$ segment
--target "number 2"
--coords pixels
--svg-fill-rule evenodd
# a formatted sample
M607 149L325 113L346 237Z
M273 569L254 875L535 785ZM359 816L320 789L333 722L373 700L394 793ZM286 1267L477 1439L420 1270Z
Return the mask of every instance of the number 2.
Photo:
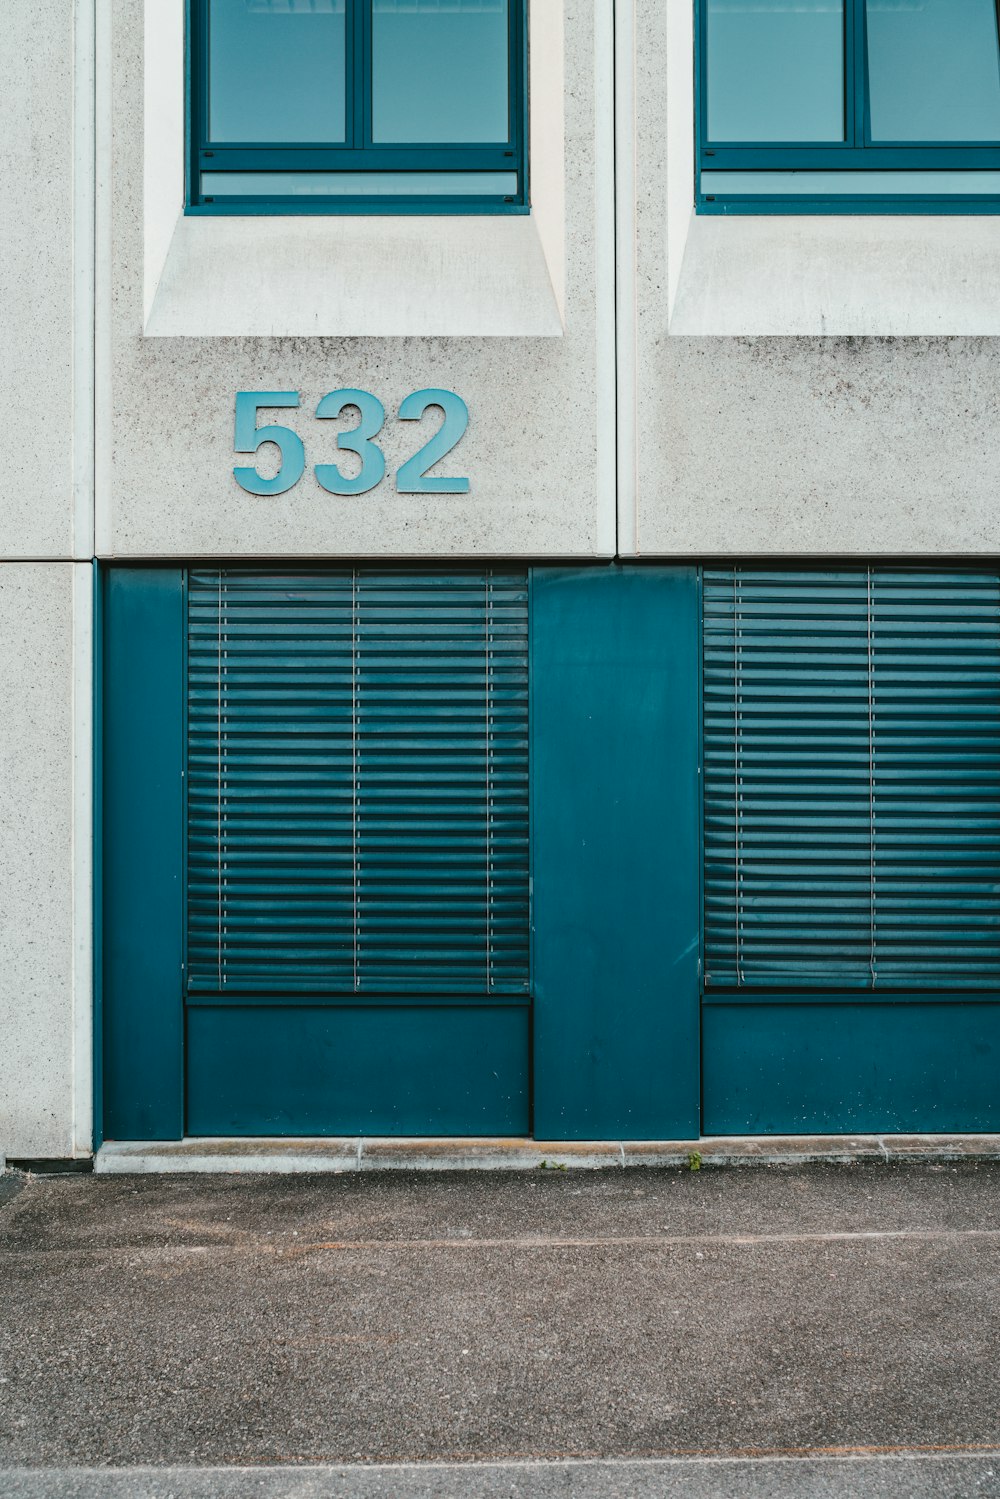
M420 420L430 406L439 406L444 414L444 421L438 432L411 458L400 467L396 476L396 490L400 493L428 494L433 493L468 493L470 486L468 477L428 477L428 470L452 451L467 430L469 414L466 404L456 393L436 388L426 388L408 395L399 406L399 417L403 420Z

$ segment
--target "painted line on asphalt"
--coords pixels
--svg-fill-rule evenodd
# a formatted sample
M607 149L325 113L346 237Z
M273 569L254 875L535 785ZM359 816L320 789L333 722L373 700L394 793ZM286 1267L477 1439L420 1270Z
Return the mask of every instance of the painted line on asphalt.
M479 1238L473 1236L456 1238L340 1240L295 1242L246 1240L238 1243L78 1246L16 1249L0 1246L0 1261L72 1256L81 1259L127 1256L138 1259L151 1256L253 1253L284 1257L323 1252L429 1251L522 1249L532 1251L614 1248L639 1249L702 1247L754 1247L780 1245L860 1244L906 1242L921 1243L975 1241L1000 1241L1000 1229L915 1229L756 1234L680 1235L638 1235L634 1236Z
M819 1244L913 1240L920 1241L975 1239L1000 1240L1000 1228L957 1230L916 1229L759 1234L606 1236L587 1238L533 1236L514 1238L480 1238L353 1240L316 1241L300 1245L266 1246L284 1253L288 1248L297 1253L313 1250L343 1251L388 1248L411 1250L424 1249L567 1249L607 1247L640 1248L704 1246L753 1246L777 1244Z
M259 1456L249 1460L245 1455L234 1456L226 1467L243 1465L255 1470L285 1466L290 1472L308 1466L400 1468L452 1470L457 1467L606 1466L656 1466L698 1463L798 1463L804 1461L891 1461L932 1460L936 1458L1000 1458L1000 1447L995 1443L921 1444L917 1445L836 1445L815 1447L763 1448L735 1448L724 1451L705 1449L652 1449L625 1456L604 1456L598 1451L576 1450L484 1455L464 1451L424 1457L418 1454L394 1454L384 1457L370 1456L359 1465L356 1455L335 1454Z

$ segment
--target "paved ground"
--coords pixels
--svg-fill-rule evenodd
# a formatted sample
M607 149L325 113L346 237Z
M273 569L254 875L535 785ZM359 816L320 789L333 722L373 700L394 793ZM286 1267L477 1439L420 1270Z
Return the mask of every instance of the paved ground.
M0 1474L3 1495L213 1496L356 1495L369 1499L463 1495L747 1495L1000 1495L1000 1164L965 1162L955 1165L867 1165L730 1170L298 1177L37 1177L0 1205L0 1468L49 1471ZM89 1475L65 1469L170 1465L174 1472ZM333 1470L362 1462L417 1467ZM227 1468L228 1477L179 1469Z
M288 1469L237 1468L88 1471L0 1471L5 1499L470 1499L672 1499L834 1499L991 1499L999 1493L1000 1461L977 1456L919 1456L909 1457L726 1460L717 1458L517 1464L439 1465Z

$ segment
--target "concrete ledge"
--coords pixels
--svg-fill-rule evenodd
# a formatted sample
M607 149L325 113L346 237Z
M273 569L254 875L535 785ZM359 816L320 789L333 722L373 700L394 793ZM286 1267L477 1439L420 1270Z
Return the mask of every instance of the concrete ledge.
M691 1167L803 1164L817 1162L850 1163L863 1160L902 1161L934 1161L968 1159L1000 1160L1000 1135L908 1135L708 1137L675 1141L623 1141L547 1142L524 1138L399 1138L355 1137L334 1139L204 1138L167 1142L108 1142L98 1151L93 1169L99 1174L210 1173L337 1173L370 1170L433 1170L437 1171Z
M526 216L440 217L178 217L145 329L146 337L211 337L562 336L563 324L536 219Z
M669 312L669 334L693 336L996 336L1000 331L1000 304L995 294L1000 266L1000 225L992 216L698 216L690 213L676 293Z

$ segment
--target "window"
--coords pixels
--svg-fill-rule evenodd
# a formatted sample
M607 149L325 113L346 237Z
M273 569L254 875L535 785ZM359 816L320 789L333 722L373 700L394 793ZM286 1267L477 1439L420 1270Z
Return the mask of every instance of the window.
M527 995L529 937L528 794L528 590L525 570L483 569L444 573L331 569L278 573L236 568L212 572L191 571L188 583L188 984L191 1003L201 994Z
M698 210L710 213L809 212L997 212L1000 208L1000 38L996 0L699 0Z
M1000 578L995 572L893 568L805 570L736 568L706 570L704 577L705 990L991 991L1000 988Z
M189 0L189 110L188 212L198 213L478 212L525 211L527 203L525 136L525 0Z

